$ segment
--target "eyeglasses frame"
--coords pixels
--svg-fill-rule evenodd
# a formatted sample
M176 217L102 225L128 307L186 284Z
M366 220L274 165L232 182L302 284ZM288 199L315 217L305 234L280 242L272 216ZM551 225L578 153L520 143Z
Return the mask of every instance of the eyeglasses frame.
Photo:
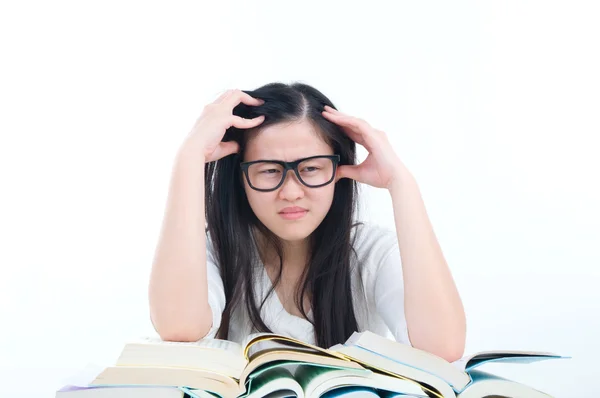
M250 187L255 190L261 192L271 192L281 187L283 184L286 178L288 170L293 170L296 176L301 183L303 185L309 188L318 188L330 184L335 178L337 167L340 161L340 155L336 154L334 155L317 155L296 160L297 161L287 162L279 160L260 160L245 162L241 162L240 166ZM309 185L304 182L301 177L298 170L298 165L303 162L315 158L324 158L331 159L333 163L333 171L331 179L322 184L316 185ZM285 168L280 182L276 187L269 189L263 189L254 187L250 181L248 170L251 165L258 163L274 163L280 165Z

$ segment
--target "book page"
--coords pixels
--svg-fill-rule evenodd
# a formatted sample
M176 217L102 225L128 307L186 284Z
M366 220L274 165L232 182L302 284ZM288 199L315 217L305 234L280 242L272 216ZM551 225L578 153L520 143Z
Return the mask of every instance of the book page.
M356 347L376 354L381 357L431 374L443 380L458 391L463 389L471 381L470 376L455 365L436 355L427 351L418 349L409 345L392 340L369 331L359 332L355 332L347 341L344 345L346 347Z
M146 344L169 345L199 347L209 349L220 350L227 351L237 356L243 355L243 350L241 345L235 342L226 340L210 338L206 338L193 342L183 342L165 341L155 337L146 337L130 343L136 344Z
M261 337L270 336L274 336L273 334L269 333L252 333L254 334L250 334L243 340L242 345L243 347L247 347L248 344L253 340Z
M468 361L473 357L471 356L467 356L469 357L464 357L460 359L453 362L452 363L455 367L464 372L465 370L466 372L466 365Z
M316 354L320 354L320 352L308 347L303 346L299 345L290 344L286 344L276 340L261 340L251 345L248 350L247 354L249 359L252 360L256 356L262 353L269 351L293 351L306 352Z
M467 355L456 361L452 362L453 365L462 371L468 372L476 367L489 362L523 363L530 363L548 359L567 358L550 352L534 351L510 350L499 350L497 351L483 351L473 354Z
M248 379L247 388L247 394L254 394L257 396L264 396L264 393L271 393L268 388L268 384L275 383L281 387L284 385L288 387L285 390L289 395L294 396L302 391L301 390L300 386L289 370L283 367L276 366L259 372ZM295 392L290 394L293 390Z
M344 357L333 351L319 347L315 345L292 338L287 336L269 333L258 333L248 336L244 341L244 345L243 352L244 356L248 361L254 355L261 351L267 350L267 345L261 343L266 342L273 342L272 348L290 351L299 351L308 352L320 355L325 355L331 357L335 357L339 359L345 359Z

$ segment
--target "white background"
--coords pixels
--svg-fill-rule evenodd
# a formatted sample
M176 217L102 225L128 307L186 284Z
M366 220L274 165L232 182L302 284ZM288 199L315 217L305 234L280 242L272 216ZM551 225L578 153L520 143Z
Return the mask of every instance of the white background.
M29 396L50 397L73 372L89 363L114 362L125 340L154 333L149 320L147 290L151 262L163 216L173 156L205 105L227 88L253 89L272 81L309 83L325 93L340 110L363 118L384 132L418 181L431 220L462 296L468 320L467 352L505 348L551 351L574 358L529 365L489 365L486 369L521 381L561 398L600 392L596 381L600 307L599 112L599 8L596 2L514 1L492 2L347 2L222 1L218 2L6 2L0 5L0 388L2 397ZM364 186L361 217L394 228L389 192Z

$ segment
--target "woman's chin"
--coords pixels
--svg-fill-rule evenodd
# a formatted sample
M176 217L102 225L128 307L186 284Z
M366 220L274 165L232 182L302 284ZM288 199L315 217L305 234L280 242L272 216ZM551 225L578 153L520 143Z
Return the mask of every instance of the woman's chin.
M305 240L314 230L308 223L300 222L295 223L278 223L269 228L276 234L279 238L288 242L297 242Z

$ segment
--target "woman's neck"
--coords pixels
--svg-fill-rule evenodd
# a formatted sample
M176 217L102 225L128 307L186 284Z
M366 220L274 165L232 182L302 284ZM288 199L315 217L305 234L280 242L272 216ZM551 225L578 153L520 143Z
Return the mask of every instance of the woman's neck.
M281 240L283 251L283 273L285 274L297 276L301 275L307 263L309 250L309 239L307 238L300 241L287 241ZM261 256L266 267L278 269L280 260L276 251L271 245L266 243L266 239L262 236L259 240L259 244L261 245Z
M275 291L281 304L288 313L301 317L303 313L297 308L295 296L303 282L303 275L307 266L309 249L309 238L299 241L281 241L283 250L283 262L281 270L281 274L279 274L280 259L275 249L270 245L266 243L263 236L259 241L261 245L261 256L265 270L272 283L279 277L279 281L275 287ZM308 294L303 297L303 301L304 313L308 314L311 309L311 292L307 292Z

